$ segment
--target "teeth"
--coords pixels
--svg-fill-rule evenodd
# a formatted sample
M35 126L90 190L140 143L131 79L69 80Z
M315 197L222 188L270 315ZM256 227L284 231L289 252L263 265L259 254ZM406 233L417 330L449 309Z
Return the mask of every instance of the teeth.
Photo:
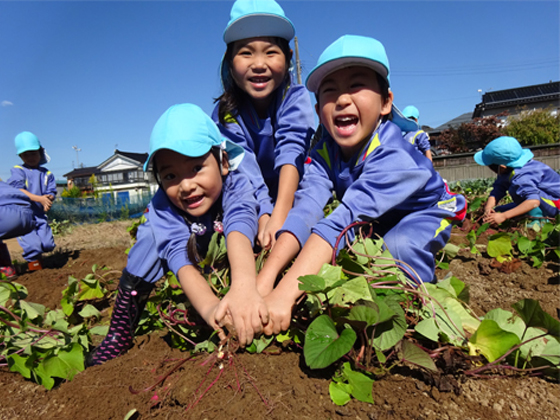
M352 117L349 116L345 117L338 117L337 120L343 122L349 122L355 120L355 117Z

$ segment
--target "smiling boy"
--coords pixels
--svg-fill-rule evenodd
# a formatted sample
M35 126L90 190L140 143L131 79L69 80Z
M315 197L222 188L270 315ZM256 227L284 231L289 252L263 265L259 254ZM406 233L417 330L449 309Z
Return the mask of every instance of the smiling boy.
M293 305L302 293L298 288L298 276L318 273L323 264L330 261L338 237L345 228L355 221L375 221L372 225L374 232L382 237L394 258L405 263L400 266L408 277L416 282L430 282L434 279L435 265L434 256L449 240L453 221L463 220L465 211L465 197L449 193L443 180L434 170L430 162L403 139L401 131L409 131L417 127L413 121L407 120L393 104L393 94L389 89L389 64L383 45L375 39L359 36L345 35L329 46L320 57L317 65L308 76L306 83L309 90L315 93L317 99L316 110L323 128L323 136L310 154L311 161L306 167L304 177L296 194L294 206L279 234L276 245L258 277L258 287L269 308L270 322L264 329L265 334L275 334L289 327ZM324 217L323 208L332 199L333 191L341 203L328 217ZM276 277L299 252L295 262L274 290ZM345 246L344 236L336 251ZM349 241L353 240L355 232L349 231Z

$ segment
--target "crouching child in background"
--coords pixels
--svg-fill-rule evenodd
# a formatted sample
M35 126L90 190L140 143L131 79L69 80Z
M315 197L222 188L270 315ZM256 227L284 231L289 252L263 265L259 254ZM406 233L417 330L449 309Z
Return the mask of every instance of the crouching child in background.
M493 140L481 151L474 154L474 160L480 165L487 166L498 175L484 209L484 222L493 223L498 225L509 219L522 216L535 218L554 217L560 213L560 175L547 165L533 159L533 153L527 149L523 149L517 139L503 135ZM513 202L511 203L495 207L509 192Z
M242 346L251 343L254 335L261 332L263 323L268 322L268 314L264 301L257 292L255 262L252 249L257 230L256 202L250 181L236 169L244 154L243 148L223 138L214 122L197 105L181 104L169 108L156 123L151 135L149 156L144 168L145 172L152 169L160 188L149 204L145 222L138 227L137 241L130 250L127 264L120 281L108 335L92 353L86 362L88 366L101 364L122 354L132 346L135 329L155 282L170 270L176 275L188 300L205 321L224 338L223 325L233 325ZM212 235L215 231L222 232L225 236L231 275L231 288L223 299L219 300L202 275L198 266L206 252Z

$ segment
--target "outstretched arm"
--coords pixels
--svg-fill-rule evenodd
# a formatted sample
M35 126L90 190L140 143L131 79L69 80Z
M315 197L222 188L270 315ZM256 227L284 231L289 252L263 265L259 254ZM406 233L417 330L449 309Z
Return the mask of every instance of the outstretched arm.
M535 199L530 199L524 201L519 205L504 212L492 212L488 214L485 213L483 220L485 222L499 224L503 223L505 220L509 219L526 214L527 213L540 205L540 201Z
M259 225L259 232L258 237L260 245L266 248L272 248L276 242L275 234L281 228L284 223L289 212L293 205L294 199L294 195L298 187L299 179L299 174L297 168L292 165L287 164L281 167L278 188L278 195L271 215L263 229Z
M223 321L227 316L231 317L241 346L249 345L253 341L254 335L262 333L262 325L269 322L268 313L264 300L259 294L256 287L256 273L254 256L250 240L240 232L233 231L227 235L227 249L231 272L231 288L221 301L215 314L215 321L221 325L225 325Z
M303 293L299 288L299 284L298 277L311 274L317 274L320 270L324 263L329 262L332 256L333 249L330 244L317 234L311 234L300 253L291 267L275 289L271 293L265 297L265 301L268 307L270 319L269 323L265 325L263 330L266 335L277 334L288 329L290 325L293 307L296 301ZM280 241L284 235L284 233L279 239L277 247L280 245Z
M211 289L205 279L194 265L185 265L178 270L177 277L186 296L195 309L206 322L209 325L217 331L221 339L225 339L225 334L221 328L215 320L215 313L220 301ZM228 322L223 322L222 325L231 324L231 320Z

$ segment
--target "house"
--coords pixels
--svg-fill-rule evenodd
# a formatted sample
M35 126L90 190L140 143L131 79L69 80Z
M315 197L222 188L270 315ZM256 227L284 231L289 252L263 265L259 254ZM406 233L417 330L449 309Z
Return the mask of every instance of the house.
M77 168L63 176L67 179L68 188L76 186L86 193L97 193L105 197L111 197L116 200L125 203L134 203L138 201L142 201L142 197L152 196L157 189L157 184L152 174L143 172L143 166L148 157L148 153L134 153L121 151L117 149L112 156L97 166L93 167ZM92 176L95 177L92 184Z
M555 115L560 109L560 82L551 82L548 83L496 91L492 91L485 93L482 97L482 102L476 105L471 118L477 118L496 115L506 111L510 115L516 115L525 110L534 110L550 108Z

